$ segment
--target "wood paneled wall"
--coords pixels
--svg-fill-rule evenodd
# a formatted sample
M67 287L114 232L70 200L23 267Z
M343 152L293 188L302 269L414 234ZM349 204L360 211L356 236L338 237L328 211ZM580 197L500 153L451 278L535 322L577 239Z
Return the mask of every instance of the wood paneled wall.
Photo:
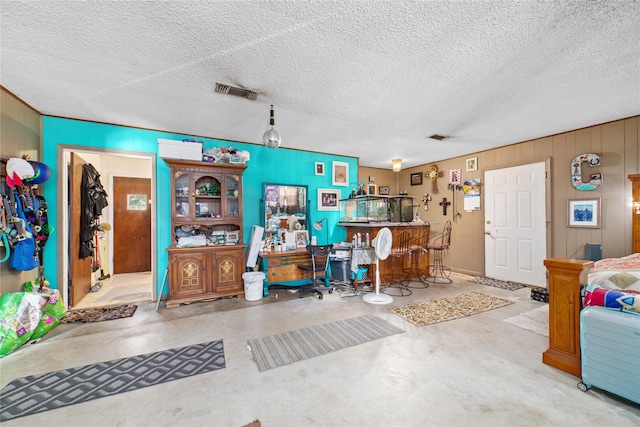
M443 223L450 218L453 222L452 242L449 263L455 271L470 274L484 274L484 198L479 211L465 212L463 208L463 195L461 191L453 192L447 189L449 169L461 169L461 179L479 178L484 185L483 171L549 160L550 167L549 176L547 216L550 229L550 241L547 257L578 258L583 256L585 243L602 243L603 257L617 257L626 255L632 252L631 229L631 184L627 175L640 173L640 141L639 137L640 115L629 118L523 142L503 147L402 170L399 174L399 191L405 190L416 198L416 204L425 192L432 196L428 212L423 210L423 206L419 206L421 219ZM570 163L574 157L584 153L595 153L601 157L602 163L601 167L589 168L589 172L601 172L603 176L603 185L594 191L578 191L571 184ZM601 227L597 229L568 228L568 199L600 198L601 202ZM433 194L431 181L425 177L421 186L410 186L410 174L417 172L426 173L433 164L444 173L437 181L439 193ZM378 172L372 168L360 168L360 180L367 180L368 175L379 175L386 180L391 171ZM478 171L466 172L466 159L478 157ZM452 202L445 217L439 204L444 196Z
M41 125L40 114L4 88L0 86L0 124L0 157L5 160L11 157L20 157L26 154L33 160L40 161L41 135ZM37 278L37 270L26 272L17 271L9 268L7 262L0 264L0 293L17 292L21 290L22 285L26 282ZM4 249L0 249L0 258L4 256ZM3 182L5 173L3 162L2 170Z

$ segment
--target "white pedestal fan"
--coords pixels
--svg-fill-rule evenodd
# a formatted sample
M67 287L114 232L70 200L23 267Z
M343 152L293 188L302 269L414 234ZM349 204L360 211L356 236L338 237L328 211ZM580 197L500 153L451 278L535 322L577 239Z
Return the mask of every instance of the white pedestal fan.
M380 275L379 260L384 260L388 258L392 247L392 234L389 228L386 227L381 229L373 240L372 244L375 250L376 258L376 288L375 293L370 293L363 295L363 301L373 304L387 304L392 302L393 298L389 295L380 293L380 281L381 283Z

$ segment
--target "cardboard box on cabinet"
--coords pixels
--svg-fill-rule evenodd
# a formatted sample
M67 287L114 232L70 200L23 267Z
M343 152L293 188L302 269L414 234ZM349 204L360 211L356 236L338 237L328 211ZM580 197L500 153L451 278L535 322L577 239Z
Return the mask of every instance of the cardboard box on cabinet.
M203 151L203 142L186 142L177 140L159 139L158 140L158 153L161 158L163 158L202 161Z

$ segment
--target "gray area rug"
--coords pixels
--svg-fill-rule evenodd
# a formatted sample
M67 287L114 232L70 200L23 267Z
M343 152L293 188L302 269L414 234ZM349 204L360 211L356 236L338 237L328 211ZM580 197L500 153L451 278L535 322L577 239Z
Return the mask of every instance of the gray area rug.
M482 276L478 276L473 279L469 281L475 283L485 285L508 290L513 291L521 289L527 286L520 283L509 281L504 281L487 277Z
M545 303L545 305L510 318L503 320L508 323L526 330L548 337L549 335L549 305Z
M405 331L374 315L365 315L349 319L328 323L291 331L248 341L249 348L260 372L332 352L403 332Z
M0 421L5 421L99 398L109 396L224 368L225 364L223 340L198 344L79 367L19 378L11 382L0 390Z

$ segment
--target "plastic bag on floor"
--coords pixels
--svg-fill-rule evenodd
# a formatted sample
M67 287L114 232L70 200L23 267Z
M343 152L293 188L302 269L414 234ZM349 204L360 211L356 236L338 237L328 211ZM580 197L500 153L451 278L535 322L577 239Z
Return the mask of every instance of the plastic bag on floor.
M42 310L43 312L41 318L30 339L39 339L59 324L66 313L63 302L60 296L59 290L50 288L48 280L44 279L42 288L40 288L40 279L34 282L32 281L25 283L24 288L25 292L31 292L48 299Z
M48 300L37 294L25 292L18 293L7 293L0 295L0 358L9 354L26 342L30 340L42 317L42 309Z

